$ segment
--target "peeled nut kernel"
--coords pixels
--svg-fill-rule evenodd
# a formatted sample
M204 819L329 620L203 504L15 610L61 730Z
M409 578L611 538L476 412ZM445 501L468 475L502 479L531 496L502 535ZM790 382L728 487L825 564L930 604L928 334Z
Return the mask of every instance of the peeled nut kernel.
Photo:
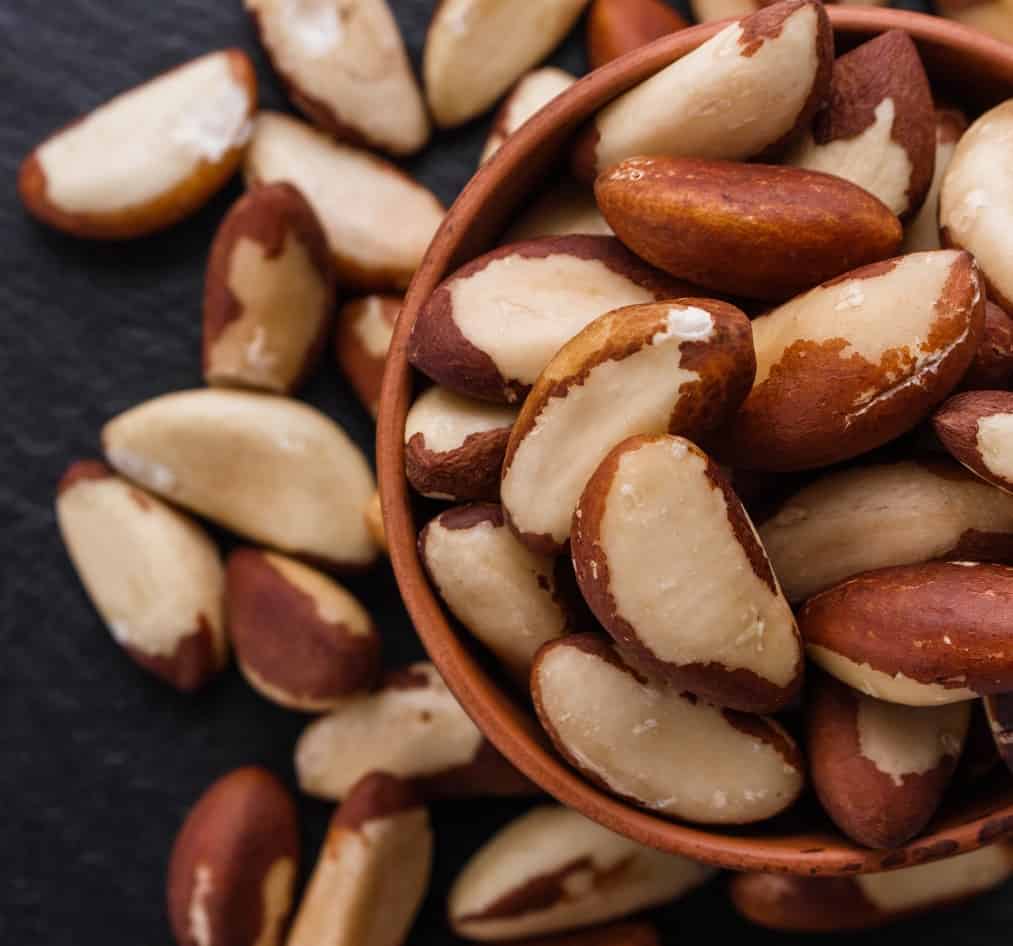
M675 899L702 884L714 874L711 868L686 858L644 847L560 806L540 806L511 822L475 854L458 876L449 895L448 912L453 931L470 940L497 941L536 936L580 928L622 916Z
M931 706L972 699L976 696L1013 691L1013 649L1009 648L1010 630L1007 616L1013 601L1013 567L969 562L931 562L922 564L885 568L857 576L810 599L799 613L799 625L810 658L830 674L869 696L911 706Z
M388 553L388 547L382 513L380 495L377 490L367 504L365 514L367 529L377 545L384 553Z
M56 503L58 523L67 551L92 603L118 643L137 664L184 692L195 690L224 668L228 654L224 615L224 572L215 544L192 519L115 475L109 467L98 461L76 461L66 470L59 484Z
M338 366L351 385L360 401L373 417L377 415L384 367L394 328L403 300L397 296L371 295L347 302L339 309L335 334L335 353Z
M304 123L276 112L261 112L256 119L243 171L248 185L286 180L299 189L315 211L327 236L341 284L364 291L399 289L406 287L444 216L444 209L435 196L397 167L368 152L339 143Z
M737 911L754 924L780 931L830 933L874 928L936 909L955 905L1000 885L1013 874L1013 847L1006 843L1000 843L956 856L897 870L851 877L806 877L781 874L742 873L733 875L729 887L732 902Z
M986 697L983 701L988 723L995 745L1000 757L1009 769L1013 771L1013 695L1006 693Z
M959 386L961 390L1006 390L1013 387L1013 319L1004 310L990 302L986 302L984 334L970 366Z
M203 365L207 384L257 388L279 393L291 393L312 370L322 350L334 303L335 281L326 238L310 206L295 188L283 182L256 187L234 204L219 228L211 249L205 284L203 312Z
M588 14L586 30L586 42L590 67L596 69L613 60L658 38L688 27L688 23L677 11L662 0L593 0Z
M501 468L511 429L518 415L515 408L468 399L435 385L418 397L408 412L405 425L405 460L407 477L412 486L423 495L434 498L458 501L481 499L498 500Z
M316 0L310 3L285 0L244 0L244 5L253 18L261 40L294 105L321 128L356 145L379 148L398 155L414 153L428 141L430 128L427 113L396 23L386 0Z
M503 246L465 265L438 286L418 314L409 342L409 357L414 366L441 385L458 393L487 400L511 403L521 401L559 348L601 314L622 306L691 294L693 289L644 264L612 237L576 235L541 239ZM503 318L509 318L510 332L503 332Z
M243 547L230 554L227 570L229 628L241 671L252 686L269 699L285 707L308 712L321 712L335 707L349 694L370 689L379 673L381 641L368 613L348 591L322 574L285 556Z
M250 119L257 102L256 76L247 54L232 48L199 57L119 95L49 137L25 158L18 173L18 191L25 208L41 221L75 236L97 239L124 239L144 235L168 227L201 207L231 177L240 162L250 131Z
M964 24L1007 43L1013 42L1013 8L1008 0L951 0L935 0L934 5L935 11L940 15Z
M332 819L321 850L286 941L287 946L397 946L404 942L427 891L431 869L433 842L428 813L407 784L387 773L375 772L358 781Z
M168 911L171 928L179 946L279 946L291 906L299 859L299 830L295 805L286 788L270 773L256 766L234 770L214 783L193 806L175 840L168 870Z
M799 296L752 322L757 368L755 386L725 433L718 456L726 463L747 469L789 471L829 465L867 452L911 429L953 389L969 366L982 337L984 321L984 295L977 269L970 255L950 250L907 255L852 271Z
M288 552L346 568L363 568L373 562L378 551L366 528L363 512L376 487L366 459L344 431L316 409L289 399L247 392L207 389L170 393L145 402L108 421L101 435L108 462L120 472L162 496L251 539Z
M573 84L576 80L573 75L555 67L548 66L531 71L519 80L502 104L496 117L480 158L480 163L485 163L495 154L509 136L537 112Z
M907 253L939 249L941 246L938 215L940 190L943 178L955 151L958 140L967 128L968 122L962 112L952 108L937 108L935 112L935 159L932 180L924 202L907 227L902 252Z
M300 786L308 794L327 799L345 799L355 782L370 771L385 771L412 782L425 798L443 798L532 794L538 791L491 746L460 707L431 663L419 663L387 674L380 688L372 693L348 697L329 714L307 725L296 746L295 766Z
M754 367L749 321L738 308L711 299L683 299L617 309L599 318L559 350L538 378L513 428L504 463L501 496L508 522L526 546L549 555L561 550L570 536L573 514L588 479L614 445L629 436L669 431L694 439L722 424L738 407L752 380Z
M600 174L594 188L602 213L621 241L639 256L673 276L711 290L758 299L782 300L840 273L896 254L903 234L898 218L875 197L839 177L789 167L672 157L632 157Z
M512 225L502 240L503 245L542 237L580 234L610 236L613 232L600 213L591 190L568 179L556 183L542 196L529 205Z
M950 453L967 468L989 483L1008 493L1013 491L1013 393L1002 391L969 391L950 398L934 415L933 425L937 435Z
M634 155L663 155L736 160L772 153L789 141L798 129L805 127L828 95L833 55L832 31L822 4L811 0L784 0L729 25L688 54L605 106L578 137L572 160L577 177L589 181L607 167Z

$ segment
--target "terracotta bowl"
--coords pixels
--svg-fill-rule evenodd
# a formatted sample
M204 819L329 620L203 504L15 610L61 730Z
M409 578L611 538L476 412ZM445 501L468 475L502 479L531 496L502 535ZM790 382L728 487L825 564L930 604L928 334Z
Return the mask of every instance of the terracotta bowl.
M447 215L409 289L391 347L382 392L377 445L380 488L392 563L406 606L428 652L464 708L501 752L550 795L611 829L649 845L730 868L828 875L877 871L927 861L975 848L1013 832L1013 782L1003 773L950 800L924 834L904 848L887 852L864 849L842 837L813 801L803 801L784 816L746 828L716 829L667 820L617 799L584 780L552 750L523 694L511 688L474 640L450 620L426 578L416 547L416 535L433 510L417 514L418 503L405 480L403 441L405 418L417 380L406 359L408 337L418 311L439 282L458 266L493 247L509 222L566 156L566 144L579 125L613 97L686 54L716 33L722 24L711 23L681 31L638 50L588 75L527 123L470 182ZM887 29L905 29L917 43L937 94L972 109L984 108L1013 95L1013 47L951 22L907 11L829 6L839 52Z

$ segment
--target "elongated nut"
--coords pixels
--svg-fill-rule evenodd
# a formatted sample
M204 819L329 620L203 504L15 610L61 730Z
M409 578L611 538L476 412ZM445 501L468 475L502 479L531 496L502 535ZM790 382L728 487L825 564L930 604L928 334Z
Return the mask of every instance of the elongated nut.
M396 166L369 153L335 141L304 123L278 113L261 112L256 120L243 171L248 184L287 180L300 190L312 206L325 230L341 284L363 291L398 289L406 287L444 216L444 210L437 198Z
M511 429L518 415L515 408L467 399L436 385L423 393L410 408L405 422L405 461L408 480L417 491L426 496L450 500L498 499L501 468Z
M664 155L739 160L777 151L792 138L798 129L806 127L816 110L828 97L833 55L832 31L822 4L810 0L784 0L729 25L698 48L614 100L597 114L576 140L572 167L579 178L589 181L610 165L634 155Z
M845 271L895 255L903 238L900 223L890 210L865 190L837 177L795 168L687 158L635 157L623 161L599 175L594 188L600 209L620 240L642 258L674 276L708 289L760 299L782 300Z
M623 661L615 647L601 636L571 635L547 645L538 653L532 673L532 692L540 720L558 749L577 769L608 790L660 814L708 824L745 824L774 816L795 802L804 784L802 757L789 735L772 719L715 707L693 696L649 682Z
M1013 386L1013 319L1002 309L991 302L987 302L983 337L972 361L959 386L963 390L1006 390Z
M799 614L799 624L810 658L833 676L872 697L912 706L927 706L963 701L981 695L1013 691L1013 648L1008 647L1010 632L1007 612L1013 601L1013 567L965 562L932 562L923 564L881 569L855 577L810 599Z
M897 848L919 834L936 811L960 757L968 729L972 703L965 702L935 707L910 707L876 700L821 674L807 686L806 715L806 749L813 786L825 810L844 833L859 844L876 848Z
M507 138L537 112L573 84L576 80L573 75L555 67L547 66L529 72L519 80L501 105L480 157L480 163L484 163L495 154Z
M168 914L178 946L279 946L292 902L299 860L299 830L295 805L287 789L270 773L259 767L244 767L228 773L208 788L191 810L175 840L168 870Z
M907 226L902 251L906 253L939 249L941 245L938 214L939 208L939 196L943 178L955 151L957 142L968 126L967 118L955 108L937 108L935 112L935 159L932 179L927 195L920 209Z
M433 842L428 813L407 783L379 771L360 779L333 817L316 864L286 940L286 946L393 946L403 943L427 891L431 867Z
M401 296L371 295L347 302L339 309L335 334L335 353L338 366L363 405L375 419L378 412L380 392L387 353L392 339L394 326L402 304Z
M964 24L1008 43L1013 42L1013 11L1008 0L953 0L935 0L934 9L940 15Z
M542 0L519 15L516 5L506 0L443 0L435 8L426 38L423 63L423 72L426 96L435 121L442 127L457 126L484 112L521 76L548 55L570 30L588 0Z
M984 325L984 292L972 257L951 250L912 254L852 271L782 305L752 323L757 362L756 383L727 431L718 456L732 466L761 470L788 471L827 465L862 454L910 430L959 382L979 347Z
M990 731L994 740L995 746L1001 759L1009 769L1013 772L1013 696L1008 693L986 696L983 702Z
M373 494L367 505L365 514L367 529L376 544L384 553L388 553L388 546L383 519L380 495L378 491Z
M1001 884L1013 874L1013 849L1008 843L1000 843L963 854L929 863L888 872L849 877L825 878L753 873L734 874L730 884L731 900L737 911L752 922L771 929L792 932L834 932L874 928L929 911L958 904Z
M600 315L618 307L692 294L692 289L643 263L613 238L596 236L564 236L539 239L501 247L465 265L438 286L419 313L412 330L408 353L413 364L436 382L462 395L512 403L523 399L557 350ZM503 332L505 312L509 315L511 331Z
M257 98L256 78L249 58L237 48L204 55L121 94L49 137L26 157L19 170L18 190L25 207L41 221L75 236L99 239L122 239L140 236L165 228L200 208L231 177L241 160Z
M705 882L713 873L712 868L680 856L653 850L603 828L574 811L558 806L540 806L510 823L474 855L457 878L449 894L448 911L451 924L459 935L477 941L494 941L542 935L592 925L675 899Z
M365 457L344 431L316 409L288 399L245 392L208 389L172 393L144 402L106 423L101 437L108 461L120 472L157 493L254 540L339 567L360 568L371 564L378 553L362 514L376 487Z
M933 425L937 435L949 452L967 468L989 483L1007 492L1013 492L1013 393L1002 391L970 391L952 397L934 414Z
M662 0L593 0L587 17L586 42L590 67L595 69L629 52L670 33L686 28L689 24L677 11Z
M308 712L321 712L335 707L350 694L371 689L380 669L380 638L367 612L349 592L322 574L285 556L243 547L230 554L227 571L229 627L241 671L253 687L269 699L285 707Z
M419 553L431 580L456 618L498 657L513 676L526 685L533 657L541 645L570 631L572 619L559 591L554 559L531 552L506 526L500 505L474 504L444 511L423 529L419 537Z
M291 393L312 370L322 350L334 306L335 280L326 238L309 204L295 188L284 182L255 187L231 208L218 230L211 251L205 282L203 314L203 368L207 384L259 388L278 393Z
M295 766L301 788L309 794L328 799L345 799L357 779L374 770L384 771L413 782L425 798L434 798L533 794L536 790L487 742L456 701L431 663L419 663L387 674L380 688L373 693L348 697L329 714L311 723L303 732L296 747Z
M115 475L111 469L99 461L73 462L60 481L56 503L59 527L68 552L91 601L115 639L138 665L183 691L195 690L224 667L228 652L224 616L224 573L217 549L205 532L189 517Z
M669 431L695 439L722 424L737 408L752 381L754 366L749 321L739 309L717 300L684 299L618 309L601 317L561 348L539 377L514 426L504 462L501 496L508 522L526 545L547 554L557 553L569 539L574 510L587 481L612 447L628 436Z
M871 569L949 558L1013 564L1013 498L987 485L949 461L920 462L906 461L890 464L865 466L828 474L789 498L758 530L774 570L789 600L797 603L848 578Z
M321 128L356 145L379 148L401 156L419 150L429 138L429 119L397 26L386 0L318 0L312 3L292 3L285 0L244 0L244 5L253 18L261 40L294 105Z
M612 235L612 230L601 214L590 189L569 179L564 179L553 184L544 194L525 209L504 236L502 243L508 244L542 237L581 234L607 236Z

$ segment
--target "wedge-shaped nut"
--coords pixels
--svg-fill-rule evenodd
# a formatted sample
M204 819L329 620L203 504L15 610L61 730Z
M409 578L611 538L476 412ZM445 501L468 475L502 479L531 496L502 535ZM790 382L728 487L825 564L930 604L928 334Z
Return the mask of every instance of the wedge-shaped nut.
M52 135L25 158L19 170L18 190L25 207L41 221L75 236L99 239L128 239L163 229L200 208L235 172L250 132L250 119L257 100L256 78L249 58L239 49L211 53L180 66L118 96Z
M910 707L876 700L821 674L807 686L806 715L806 749L813 786L825 810L844 834L860 844L875 848L899 847L917 835L934 815L960 758L968 728L972 704L965 702L935 707Z
M842 272L895 255L903 236L899 220L879 200L847 181L825 174L786 167L687 158L633 157L600 174L594 187L599 207L620 240L642 258L674 276L712 290L761 299L780 301Z
M834 62L831 98L827 107L815 115L811 131L788 157L788 163L845 178L870 191L895 213L905 219L917 213L925 199L932 181L935 157L936 125L931 89L915 45L906 33L892 29L842 56Z
M659 939L652 925L644 921L630 921L617 923L574 932L535 938L526 938L522 941L512 942L512 946L659 946Z
M588 182L610 165L634 155L666 155L737 160L776 151L804 126L828 96L833 54L832 29L821 4L812 0L784 0L728 26L698 48L624 94L602 109L578 137L573 158L574 171Z
M532 691L539 718L560 752L579 770L599 785L641 806L664 815L707 824L746 824L774 816L795 802L804 784L804 770L801 756L791 737L772 719L715 707L690 694L655 685L624 663L615 647L602 636L572 635L545 646L537 656L532 673Z
M1000 757L1009 769L1013 771L1013 694L1006 693L986 697L983 701L989 726L995 745Z
M299 829L295 805L288 791L270 772L258 767L244 767L228 773L209 787L190 811L175 840L168 870L168 911L171 928L179 946L251 946L279 946L291 906L299 859Z
M560 806L540 806L508 824L474 855L456 879L449 896L448 911L451 924L458 934L470 940L499 941L571 930L619 917L678 898L712 877L713 869L689 859L644 847Z
M244 0L244 5L253 18L261 40L294 105L321 128L355 144L383 149L400 156L421 149L429 137L429 119L396 23L386 0L253 0Z
M458 704L431 663L419 663L387 674L381 687L373 693L349 697L332 712L308 725L296 746L295 765L301 788L313 796L332 799L345 798L357 780L371 771L384 771L411 781L426 798L533 794L536 790L484 738Z
M859 573L882 567L913 564L934 559L967 559L1013 564L1013 499L947 461L924 462L905 461L891 464L865 466L829 474L790 497L758 530L775 572L789 601L799 602Z
M498 499L501 468L511 429L518 415L515 408L468 399L435 385L422 394L409 409L405 426L405 461L408 480L417 491L429 497L451 500Z
M1002 391L971 391L951 397L934 415L933 424L936 433L949 452L967 468L989 483L1007 492L1013 492L1013 393Z
M691 293L693 289L646 265L611 237L579 235L543 238L500 247L465 265L437 287L419 313L408 345L411 363L438 383L459 393L493 401L516 402L524 398L537 378L560 347L602 314L625 305L655 301ZM504 331L504 319L509 321L510 331Z
M562 549L569 537L574 510L589 478L615 444L632 435L666 432L678 433L694 439L719 426L738 407L754 376L754 360L749 321L741 311L726 303L705 299L684 299L619 309L602 316L559 350L540 376L514 425L505 458L501 494L509 524L529 547L550 555Z
M820 878L772 874L746 873L733 875L729 888L733 905L746 919L761 926L782 931L832 933L878 927L925 912L955 905L1000 885L1013 874L1013 849L1005 842L953 857L888 872L851 877Z
M159 494L258 542L341 567L365 567L374 560L378 551L365 526L364 509L376 487L366 458L340 427L314 408L285 398L245 392L209 389L174 392L143 403L107 422L101 440L108 460L118 471Z
M335 334L335 354L338 366L363 405L375 419L378 412L380 391L386 358L402 302L401 296L371 295L347 302L339 309Z
M326 238L310 206L295 187L283 182L256 187L233 206L219 227L211 250L205 282L203 313L203 363L205 380L212 385L231 385L263 389L278 393L291 393L312 370L323 347L334 304L335 280Z
M586 5L588 0L543 0L519 14L516 5L508 0L443 0L437 5L427 33L423 61L423 73L426 96L435 121L444 128L459 125L487 110L517 79L547 56L567 34Z
M432 859L433 840L428 813L408 784L383 772L369 774L357 783L333 817L286 942L287 946L397 946L404 943L428 888Z
M1008 617L1013 601L1013 568L1001 565L961 562L934 562L881 569L855 577L810 599L799 614L799 625L811 659L837 678L871 697L912 706L938 705L971 699L978 695L1013 691L1013 634Z
M576 234L611 236L612 231L600 212L590 189L569 179L563 179L555 184L542 196L525 209L507 232L502 242L506 244L543 237Z
M313 207L327 236L342 285L366 291L405 288L416 269L445 213L436 197L394 165L367 152L337 142L302 122L279 113L263 112L257 117L245 164L245 176L248 184L286 180L298 188Z
M526 686L533 656L543 644L570 631L572 621L556 581L556 564L552 558L531 552L506 526L500 505L474 504L444 511L424 528L419 537L419 554L434 585L456 618L498 657L513 675Z
M1013 319L1003 309L987 301L983 336L970 367L960 383L961 390L1006 390L1013 386Z
M927 195L920 209L907 226L902 251L906 253L939 249L941 246L938 215L940 190L943 178L955 151L957 142L968 126L967 118L959 111L952 108L937 108L935 114L936 118L935 159L932 179Z
M718 705L751 712L773 712L794 700L802 681L803 655L798 629L748 515L723 474L703 451L681 436L634 436L620 443L605 458L585 486L574 516L571 549L578 585L596 617L619 644L636 658L637 664L676 687L690 691Z
M269 699L288 708L316 713L336 707L350 693L371 689L380 669L380 638L367 612L349 592L322 574L285 556L243 547L230 554L227 570L229 628L241 671L252 686Z
M111 469L99 461L73 462L59 483L56 505L59 527L69 555L91 601L115 639L138 665L183 691L195 690L225 666L228 652L224 616L224 572L215 544L193 520L115 475Z
M1007 43L1013 43L1013 7L1008 0L936 0L933 7L938 14L976 29Z
M985 300L978 272L970 256L950 250L909 255L858 269L803 294L752 322L757 364L755 385L730 426L720 458L738 468L787 471L828 465L866 452L910 430L956 385L969 366L983 334Z
M377 490L367 504L365 514L367 529L377 545L384 553L388 552L388 546L383 519L380 495Z
M479 160L484 164L502 145L507 138L537 112L573 84L576 80L573 75L555 67L548 66L531 71L518 81L499 109Z
M586 43L590 67L595 69L629 52L670 33L686 28L689 24L675 9L662 0L593 0L587 19L586 32Z

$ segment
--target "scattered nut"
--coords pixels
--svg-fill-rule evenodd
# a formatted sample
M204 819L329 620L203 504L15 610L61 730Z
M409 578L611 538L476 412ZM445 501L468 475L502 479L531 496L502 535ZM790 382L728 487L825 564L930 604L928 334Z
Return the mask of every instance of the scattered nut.
M612 236L612 230L602 216L592 194L589 189L568 179L553 183L549 190L523 210L504 237L502 243L507 244L543 237L579 234Z
M937 435L950 453L967 468L989 483L1007 492L1013 492L1013 393L1002 391L971 391L953 396L934 414L933 425Z
M688 27L688 23L677 11L662 0L593 0L587 19L586 32L586 43L590 68L596 69L609 62L658 38Z
M1013 387L1013 319L1003 310L991 302L987 302L983 337L970 366L959 386L961 390L1004 390Z
M513 89L503 102L495 119L480 158L480 164L488 161L502 145L508 137L537 112L573 84L576 80L573 75L555 67L542 67L528 73L517 82Z
M339 309L335 334L335 352L338 365L344 376L348 380L360 401L373 417L377 415L384 368L397 317L402 304L402 297L375 295L349 301Z

